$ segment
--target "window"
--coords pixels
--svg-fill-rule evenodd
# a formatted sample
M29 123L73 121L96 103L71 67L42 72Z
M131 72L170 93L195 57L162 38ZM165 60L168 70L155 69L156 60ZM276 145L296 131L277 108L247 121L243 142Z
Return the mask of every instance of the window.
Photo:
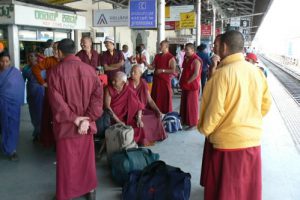
M37 39L37 35L36 31L26 30L20 30L19 33L19 39L22 40L36 41Z
M54 41L59 41L66 38L70 38L68 37L68 33L64 32L55 32L54 35Z
M39 41L47 41L49 39L53 39L53 31L38 31L38 37L37 37Z

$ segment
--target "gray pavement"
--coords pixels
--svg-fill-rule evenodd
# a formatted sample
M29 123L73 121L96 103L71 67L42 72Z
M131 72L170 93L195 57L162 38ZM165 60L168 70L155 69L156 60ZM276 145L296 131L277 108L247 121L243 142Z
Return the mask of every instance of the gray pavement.
M30 123L29 115L27 105L22 108L22 117L20 139L18 150L20 158L19 162L10 162L1 155L0 158L0 200L43 200L51 199L55 193L55 166L53 163L55 160L55 154L53 150L46 150L39 146L32 143L31 138L32 127ZM264 132L262 146L263 170L263 200L300 200L300 156L295 143L285 124L275 102L272 108L264 120ZM184 171L191 173L192 177L192 183L191 200L203 200L203 188L199 186L199 182L203 147L204 137L195 130L186 132L180 132L173 134L169 134L168 139L155 145L151 148L154 152L159 153L162 160L171 165L178 166ZM106 159L104 157L97 165L97 169L99 184L97 190L97 200L115 200L120 199L121 188L114 184L111 178L109 169L106 163ZM272 92L278 96L278 92L286 92L282 87L279 91L280 84L271 74L268 78ZM174 96L174 108L178 111L179 103L179 97ZM285 111L290 113L290 110Z

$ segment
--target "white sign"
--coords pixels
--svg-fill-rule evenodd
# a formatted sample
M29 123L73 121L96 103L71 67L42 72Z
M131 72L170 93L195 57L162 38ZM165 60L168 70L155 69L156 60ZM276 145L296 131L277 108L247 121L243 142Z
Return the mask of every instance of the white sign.
M190 37L171 37L167 38L167 39L170 44L179 44L194 43L195 41L195 39Z
M182 6L171 6L170 9L170 18L165 18L165 21L180 21L180 13L187 13L193 11L194 11L194 5L186 5Z
M116 26L117 27L124 26L128 26L129 22L129 14L128 9L106 9L102 10L93 10L93 26L96 27L112 27Z
M240 27L239 31L244 35L249 35L250 33L250 29L249 28L245 28L245 29L241 27Z
M240 18L238 17L233 17L235 18L231 18L230 21L230 26L235 27L239 27L240 25Z
M14 20L14 9L13 5L0 5L0 24L13 24Z
M15 5L14 7L15 15L15 24L20 25L26 25L44 27L54 28L69 29L86 29L86 21L85 17L70 13L64 12L59 12L55 10L49 10L19 5Z

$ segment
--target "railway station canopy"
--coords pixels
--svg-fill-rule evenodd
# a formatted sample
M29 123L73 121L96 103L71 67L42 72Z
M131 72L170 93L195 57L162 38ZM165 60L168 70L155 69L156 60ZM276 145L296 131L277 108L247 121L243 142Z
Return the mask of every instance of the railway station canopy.
M254 38L257 31L261 24L263 19L271 5L274 0L156 0L159 1L164 1L167 6L192 5L196 5L199 3L201 3L201 22L205 24L212 23L213 19L213 16L216 16L216 23L218 27L226 28L230 28L230 27L236 18L237 23L242 23L244 18L247 24L242 30L240 27L240 31L245 35L248 35L250 42ZM81 1L79 0L17 0L20 2L29 3L38 5L42 6L46 6L54 8L67 10L73 12L79 12L85 10L76 9L63 5L72 2ZM130 0L90 0L95 4L99 2L104 2L112 4L116 8L128 8ZM9 0L2 0L5 1Z
M199 2L201 2L201 16L202 20L212 20L212 7L216 8L217 15L217 22L224 20L229 23L230 19L237 17L240 18L247 18L250 22L247 32L253 39L259 27L273 0L165 0L166 4L171 6L182 5L194 5ZM129 0L93 0L94 3L101 2L105 2L113 4L117 7L126 8L129 4Z

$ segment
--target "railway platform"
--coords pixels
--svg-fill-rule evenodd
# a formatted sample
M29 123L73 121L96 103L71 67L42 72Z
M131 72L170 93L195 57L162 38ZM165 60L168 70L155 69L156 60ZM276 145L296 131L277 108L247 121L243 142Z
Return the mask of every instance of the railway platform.
M269 73L268 79L270 88L273 98L273 103L270 111L264 119L264 133L262 142L263 186L263 200L300 200L300 192L299 188L300 182L300 137L294 133L300 133L299 117L300 108L290 96L282 85L272 73ZM30 123L30 119L27 105L23 106L21 128L18 150L20 158L19 162L11 162L0 155L0 200L48 200L52 199L55 193L55 151L44 149L40 145L33 144L31 134L33 129ZM203 200L203 189L199 184L204 137L196 129L189 131L184 131L169 135L165 141L158 143L150 148L154 152L160 154L160 158L168 164L180 167L183 171L191 173L192 177L192 181L191 200ZM97 163L97 171L99 183L97 190L97 200L116 200L120 199L121 193L121 189L112 181L109 168L105 157ZM178 111L180 101L179 96L174 96L174 109Z

